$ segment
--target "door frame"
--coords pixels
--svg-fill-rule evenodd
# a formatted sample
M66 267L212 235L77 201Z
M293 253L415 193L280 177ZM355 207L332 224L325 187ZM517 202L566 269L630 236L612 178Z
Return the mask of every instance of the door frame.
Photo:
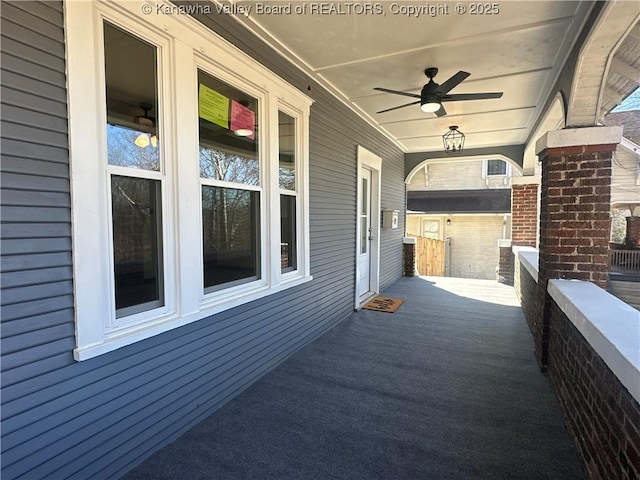
M380 240L381 206L380 202L381 190L381 173L382 159L358 144L357 151L356 204L355 220L356 228L355 273L355 310L359 309L371 298L380 292ZM370 201L371 209L371 229L372 236L370 254L370 288L368 293L363 296L359 295L358 283L360 276L360 270L358 258L361 247L360 218L362 190L361 179L362 172L365 168L371 171L371 197Z

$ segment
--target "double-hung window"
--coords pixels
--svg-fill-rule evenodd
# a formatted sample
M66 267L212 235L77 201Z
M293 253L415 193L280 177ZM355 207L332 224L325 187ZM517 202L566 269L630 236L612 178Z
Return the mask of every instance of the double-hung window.
M150 112L160 112L157 90L157 47L142 40L105 21L103 25L105 77L107 187L110 191L111 242L115 317L119 318L165 306L163 263L163 200L166 181L165 170L162 160L162 143L158 143L158 123L161 117L153 117ZM126 84L132 71L136 71L136 88L135 97ZM141 100L136 106L135 100Z
M308 209L308 119L311 102L308 97L192 19L183 15L168 16L161 11L142 12L136 3L68 2L65 9L67 44L69 134L71 171L76 339L75 359L84 360L310 280Z
M202 203L202 219L204 292L208 293L235 284L262 278L260 239L261 230L260 226L262 197L261 164L259 142L261 135L256 120L258 112L258 101L244 92L233 87L198 69L199 125L199 157Z

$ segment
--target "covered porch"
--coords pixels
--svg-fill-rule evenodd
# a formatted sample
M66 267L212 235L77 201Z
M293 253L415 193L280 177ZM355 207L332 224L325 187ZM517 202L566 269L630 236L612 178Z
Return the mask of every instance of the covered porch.
M212 415L128 473L127 479L223 478L252 479L412 479L579 479L585 477L572 439L565 428L559 406L546 376L540 373L534 355L534 343L513 288L493 281L438 277L403 277L382 293L387 296L404 298L405 302L395 314L361 310L280 365Z

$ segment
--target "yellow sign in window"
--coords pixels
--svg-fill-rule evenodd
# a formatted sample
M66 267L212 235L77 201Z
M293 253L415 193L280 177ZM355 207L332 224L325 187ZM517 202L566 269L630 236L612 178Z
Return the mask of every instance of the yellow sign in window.
M229 129L229 98L202 84L199 84L199 116L204 119L225 128Z

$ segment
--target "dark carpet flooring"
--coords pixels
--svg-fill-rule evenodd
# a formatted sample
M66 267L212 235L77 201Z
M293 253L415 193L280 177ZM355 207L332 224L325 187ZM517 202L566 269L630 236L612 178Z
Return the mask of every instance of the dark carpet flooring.
M208 418L127 474L126 480L159 479L349 479L441 479L568 480L585 478L572 441L563 424L559 408L545 376L539 372L533 354L533 342L512 289L491 281L433 278L402 278L383 294L406 299L398 311L393 314L362 310L285 362Z

